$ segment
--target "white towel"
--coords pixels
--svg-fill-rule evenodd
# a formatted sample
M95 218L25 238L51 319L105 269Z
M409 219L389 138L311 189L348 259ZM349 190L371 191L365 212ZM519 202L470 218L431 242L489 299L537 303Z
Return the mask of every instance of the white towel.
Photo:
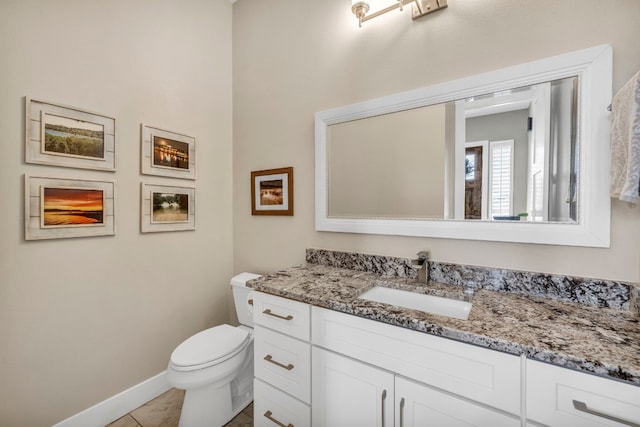
M612 106L611 135L611 197L635 204L640 201L640 72L638 72L617 92L613 99Z

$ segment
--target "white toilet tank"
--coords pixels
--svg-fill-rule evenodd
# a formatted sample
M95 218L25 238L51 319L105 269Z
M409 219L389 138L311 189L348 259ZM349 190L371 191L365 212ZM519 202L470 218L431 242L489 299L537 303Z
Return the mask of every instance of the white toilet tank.
M249 294L254 291L246 286L247 281L261 277L260 275L252 273L242 273L235 276L231 279L231 283L238 320L241 324L249 327L253 327L252 314L252 306L247 302L250 299Z

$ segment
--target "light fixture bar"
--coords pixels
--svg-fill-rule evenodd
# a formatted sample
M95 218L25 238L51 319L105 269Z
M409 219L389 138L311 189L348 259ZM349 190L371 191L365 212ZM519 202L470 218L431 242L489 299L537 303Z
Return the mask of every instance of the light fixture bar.
M425 15L447 7L447 0L399 0L395 3L387 7L367 15L370 6L366 0L354 0L352 3L352 11L359 21L359 27L363 23L393 10L398 9L402 10L405 5L412 4L412 19L416 19Z

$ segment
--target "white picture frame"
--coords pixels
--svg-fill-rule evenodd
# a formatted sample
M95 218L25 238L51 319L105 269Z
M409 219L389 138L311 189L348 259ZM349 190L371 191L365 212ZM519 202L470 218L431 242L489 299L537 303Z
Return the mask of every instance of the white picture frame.
M29 98L25 99L25 162L27 163L96 170L115 172L116 130L116 119L112 117L82 109Z
M141 124L141 166L142 174L184 179L196 180L196 141L194 137L179 133Z
M115 235L115 181L104 181L77 179L30 176L25 174L24 178L25 194L25 240L34 240Z
M195 187L187 186L163 185L141 182L141 233L177 231L190 231L195 230L196 224L196 194Z

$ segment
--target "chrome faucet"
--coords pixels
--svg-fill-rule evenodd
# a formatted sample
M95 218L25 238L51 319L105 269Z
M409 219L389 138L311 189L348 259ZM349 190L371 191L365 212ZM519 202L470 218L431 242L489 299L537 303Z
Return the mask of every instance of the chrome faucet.
M429 251L421 251L416 254L417 259L412 260L412 267L418 270L418 281L422 283L427 284L429 279L428 274L428 267L430 255Z

